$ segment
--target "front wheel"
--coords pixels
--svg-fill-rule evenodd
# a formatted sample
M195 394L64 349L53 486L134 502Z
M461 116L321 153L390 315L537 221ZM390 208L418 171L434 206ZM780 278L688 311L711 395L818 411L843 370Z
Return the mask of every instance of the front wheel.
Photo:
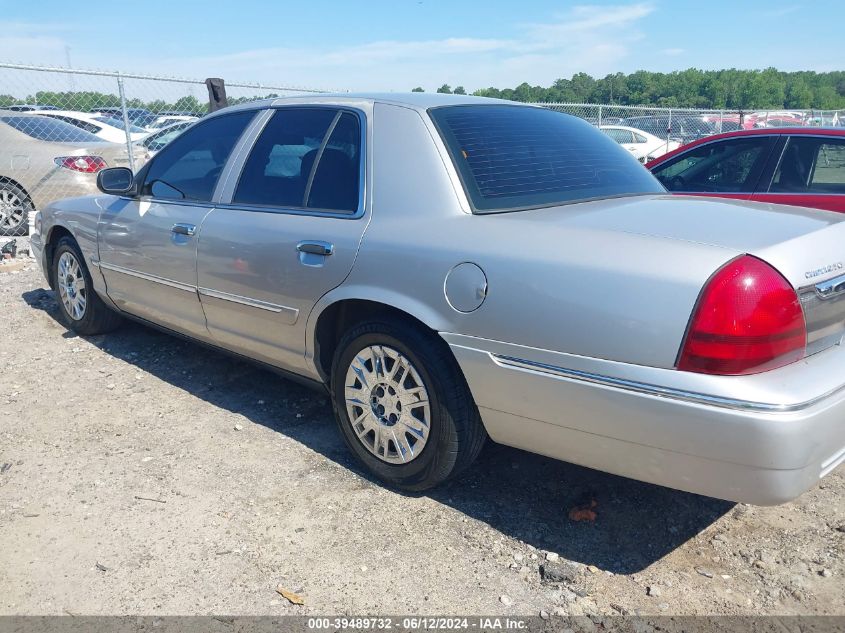
M458 366L446 344L435 336L399 319L384 318L357 325L345 334L339 344L333 360L331 389L336 420L347 445L368 470L387 483L407 490L418 491L430 488L457 474L472 463L482 448L486 435L475 404Z
M62 237L54 250L52 272L56 290L60 314L66 325L81 335L92 335L101 334L112 330L120 324L122 317L105 305L93 289L93 282L77 243L71 237Z

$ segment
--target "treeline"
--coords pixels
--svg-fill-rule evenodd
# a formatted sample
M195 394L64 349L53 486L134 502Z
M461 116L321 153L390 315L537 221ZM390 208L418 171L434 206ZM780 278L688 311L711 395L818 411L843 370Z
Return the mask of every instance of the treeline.
M585 73L574 74L571 79L558 79L550 87L534 86L524 82L515 88L500 89L493 87L477 90L474 95L528 102L592 103L723 109L845 109L845 71L818 73L810 71L784 72L769 68L764 70L741 70L733 69L710 71L691 69L666 73L639 71L630 74L618 73L597 79ZM444 84L437 92L458 92Z
M17 98L10 95L0 95L0 109L13 105L33 104L54 106L64 110L87 112L99 107L120 107L120 99L118 95L91 91L79 91L57 92L40 91L23 98ZM200 115L208 112L208 102L200 102L195 96L185 96L171 102L160 99L147 101L136 98L127 99L127 108L144 108L152 112L171 111L190 112ZM262 98L275 98L278 94L270 94L262 96L233 98L229 96L228 101L230 105Z

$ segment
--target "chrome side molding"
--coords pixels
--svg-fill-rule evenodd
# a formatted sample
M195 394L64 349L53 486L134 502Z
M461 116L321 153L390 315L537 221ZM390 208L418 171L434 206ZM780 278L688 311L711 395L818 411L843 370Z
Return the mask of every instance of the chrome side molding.
M117 273L134 277L189 292L196 292L195 286L188 284L146 273L126 268L105 262L100 261L96 264L101 269L109 270Z
M271 303L250 298L223 292L208 288L199 287L198 291L200 295L227 301L272 312L285 314L293 323L298 317L299 311L298 309Z
M504 368L538 373L560 379L589 383L654 396L667 398L700 404L743 411L752 411L772 413L785 413L803 410L841 390L840 388L808 401L791 404L772 403L743 400L684 390L572 369L506 356L489 353L494 363Z

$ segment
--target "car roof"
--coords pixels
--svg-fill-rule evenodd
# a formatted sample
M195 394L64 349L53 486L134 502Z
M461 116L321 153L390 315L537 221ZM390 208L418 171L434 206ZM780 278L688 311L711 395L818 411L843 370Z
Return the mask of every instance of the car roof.
M600 129L616 129L633 132L641 134L645 134L651 136L650 133L635 127L613 124L603 124L597 127Z
M845 137L845 128L831 127L775 127L773 128L759 128L744 130L737 130L704 137L693 141L657 158L647 164L647 167L655 166L694 147L707 143L726 139L765 135L776 135L781 136L785 135L798 136L805 135L820 136Z
M43 111L19 111L4 109L0 109L0 116L28 117L38 117L43 118Z
M58 115L63 116L67 116L88 119L98 116L98 113L82 112L78 111L66 110L53 110L49 111L44 111L43 113L39 112L40 115L45 116L54 116Z
M260 109L280 105L300 103L310 104L331 103L335 104L376 103L386 103L403 106L419 110L425 110L429 108L454 105L487 105L494 104L524 107L538 107L527 104L512 101L467 95L461 95L434 93L324 93L266 99L237 105L216 111L213 115L223 112L230 112L236 109Z

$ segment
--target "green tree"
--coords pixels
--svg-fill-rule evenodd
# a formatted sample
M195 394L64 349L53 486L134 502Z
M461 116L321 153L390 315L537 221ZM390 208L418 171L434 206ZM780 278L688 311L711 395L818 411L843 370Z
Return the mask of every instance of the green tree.
M476 95L523 101L543 102L554 101L560 102L611 103L623 105L656 105L676 107L753 110L758 109L798 108L845 109L845 70L820 73L807 71L783 72L773 68L758 70L725 69L708 71L691 68L669 73L658 73L641 70L630 74L618 73L596 79L585 73L578 73L569 78L558 78L550 87L534 86L523 83L514 88L485 88L474 91Z
M452 94L452 92L451 88L448 84L444 84L439 88L438 88L436 92L439 93L448 94Z
M418 86L418 87L413 88L411 92L415 92L420 93L424 92L424 90L423 88Z
M462 95L466 95L466 92L464 87L462 86L458 86L454 89L453 94Z

